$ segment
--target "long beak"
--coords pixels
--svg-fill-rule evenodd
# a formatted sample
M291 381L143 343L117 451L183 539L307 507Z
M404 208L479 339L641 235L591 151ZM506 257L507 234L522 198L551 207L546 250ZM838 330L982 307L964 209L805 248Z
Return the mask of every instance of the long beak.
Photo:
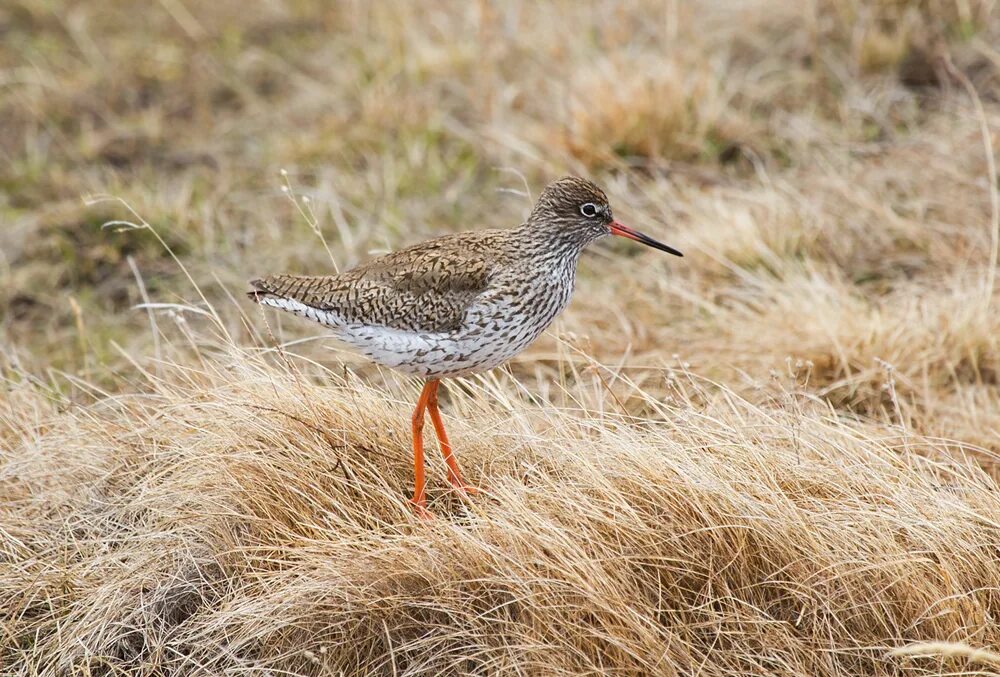
M658 241L640 232L623 225L617 221L612 221L609 227L613 234L634 240L656 249L672 254L676 256L683 257L682 252Z

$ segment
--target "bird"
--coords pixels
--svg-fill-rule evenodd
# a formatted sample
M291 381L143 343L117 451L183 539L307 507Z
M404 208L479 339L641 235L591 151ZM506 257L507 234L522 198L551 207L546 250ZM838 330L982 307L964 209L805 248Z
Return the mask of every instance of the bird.
M513 228L477 230L442 236L379 256L340 274L315 276L277 274L251 280L248 295L256 303L286 311L329 327L335 337L378 364L421 379L424 383L411 419L415 490L410 501L419 517L433 518L427 506L423 434L425 414L429 414L453 489L467 497L481 490L466 482L448 438L438 406L438 390L441 380L484 372L505 363L535 341L568 304L573 293L578 262L585 247L609 235L620 236L679 257L683 253L615 220L606 192L587 179L568 175L545 186L525 221Z

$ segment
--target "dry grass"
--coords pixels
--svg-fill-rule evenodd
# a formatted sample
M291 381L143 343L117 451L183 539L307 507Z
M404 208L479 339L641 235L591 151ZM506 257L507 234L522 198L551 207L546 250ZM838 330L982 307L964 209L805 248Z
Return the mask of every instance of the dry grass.
M201 668L213 673L264 667L301 673L376 672L576 673L612 669L630 673L797 674L931 674L943 668L972 673L990 661L943 653L925 657L889 655L890 650L930 639L996 648L1000 634L993 623L1000 577L996 564L1000 499L994 481L971 461L946 462L925 457L950 453L949 444L844 418L802 397L783 408L756 406L681 369L668 371L669 398L633 391L654 414L638 419L581 402L577 410L559 409L501 389L490 379L450 389L451 406L465 415L450 421L471 477L490 483L491 496L468 505L436 488L431 501L439 519L428 527L411 516L402 498L410 481L407 400L329 372L324 386L311 385L294 369L272 367L258 356L223 344L204 349L198 365L172 366L146 382L145 392L59 413L59 403L35 401L29 387L18 407L37 416L5 434L19 441L4 463L8 499L3 606L14 620L5 659L26 673L78 668L117 670L148 663L167 671Z
M451 3L273 2L53 2L17 0L0 8L0 670L4 674L709 674L811 675L1000 674L1000 321L998 316L1000 19L990 0L787 2ZM618 241L584 258L575 302L547 336L504 370L447 386L445 416L469 475L493 492L468 504L444 491L442 463L431 460L433 524L419 524L403 503L412 479L407 422L416 387L314 337L317 328L240 302L245 278L272 271L322 272L444 231L517 223L546 179L583 172L606 186L620 218L687 252L678 262Z

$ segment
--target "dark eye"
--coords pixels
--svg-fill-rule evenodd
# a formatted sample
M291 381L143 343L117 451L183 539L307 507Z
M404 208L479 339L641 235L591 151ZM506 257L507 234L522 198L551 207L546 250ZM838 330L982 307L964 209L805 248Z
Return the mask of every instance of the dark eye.
M591 203L585 203L580 207L580 211L582 215L589 218L594 217L598 214L598 208L595 204Z

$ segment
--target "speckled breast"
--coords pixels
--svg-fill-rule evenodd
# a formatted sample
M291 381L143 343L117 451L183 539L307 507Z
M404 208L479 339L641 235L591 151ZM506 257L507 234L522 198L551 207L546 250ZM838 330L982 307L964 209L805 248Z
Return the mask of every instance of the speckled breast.
M572 295L575 267L566 270L550 269L538 278L514 281L510 284L499 282L468 307L460 328L449 332L416 332L369 325L345 325L338 328L337 335L344 341L375 362L405 373L426 378L456 377L494 368L518 354L539 337L568 303Z

